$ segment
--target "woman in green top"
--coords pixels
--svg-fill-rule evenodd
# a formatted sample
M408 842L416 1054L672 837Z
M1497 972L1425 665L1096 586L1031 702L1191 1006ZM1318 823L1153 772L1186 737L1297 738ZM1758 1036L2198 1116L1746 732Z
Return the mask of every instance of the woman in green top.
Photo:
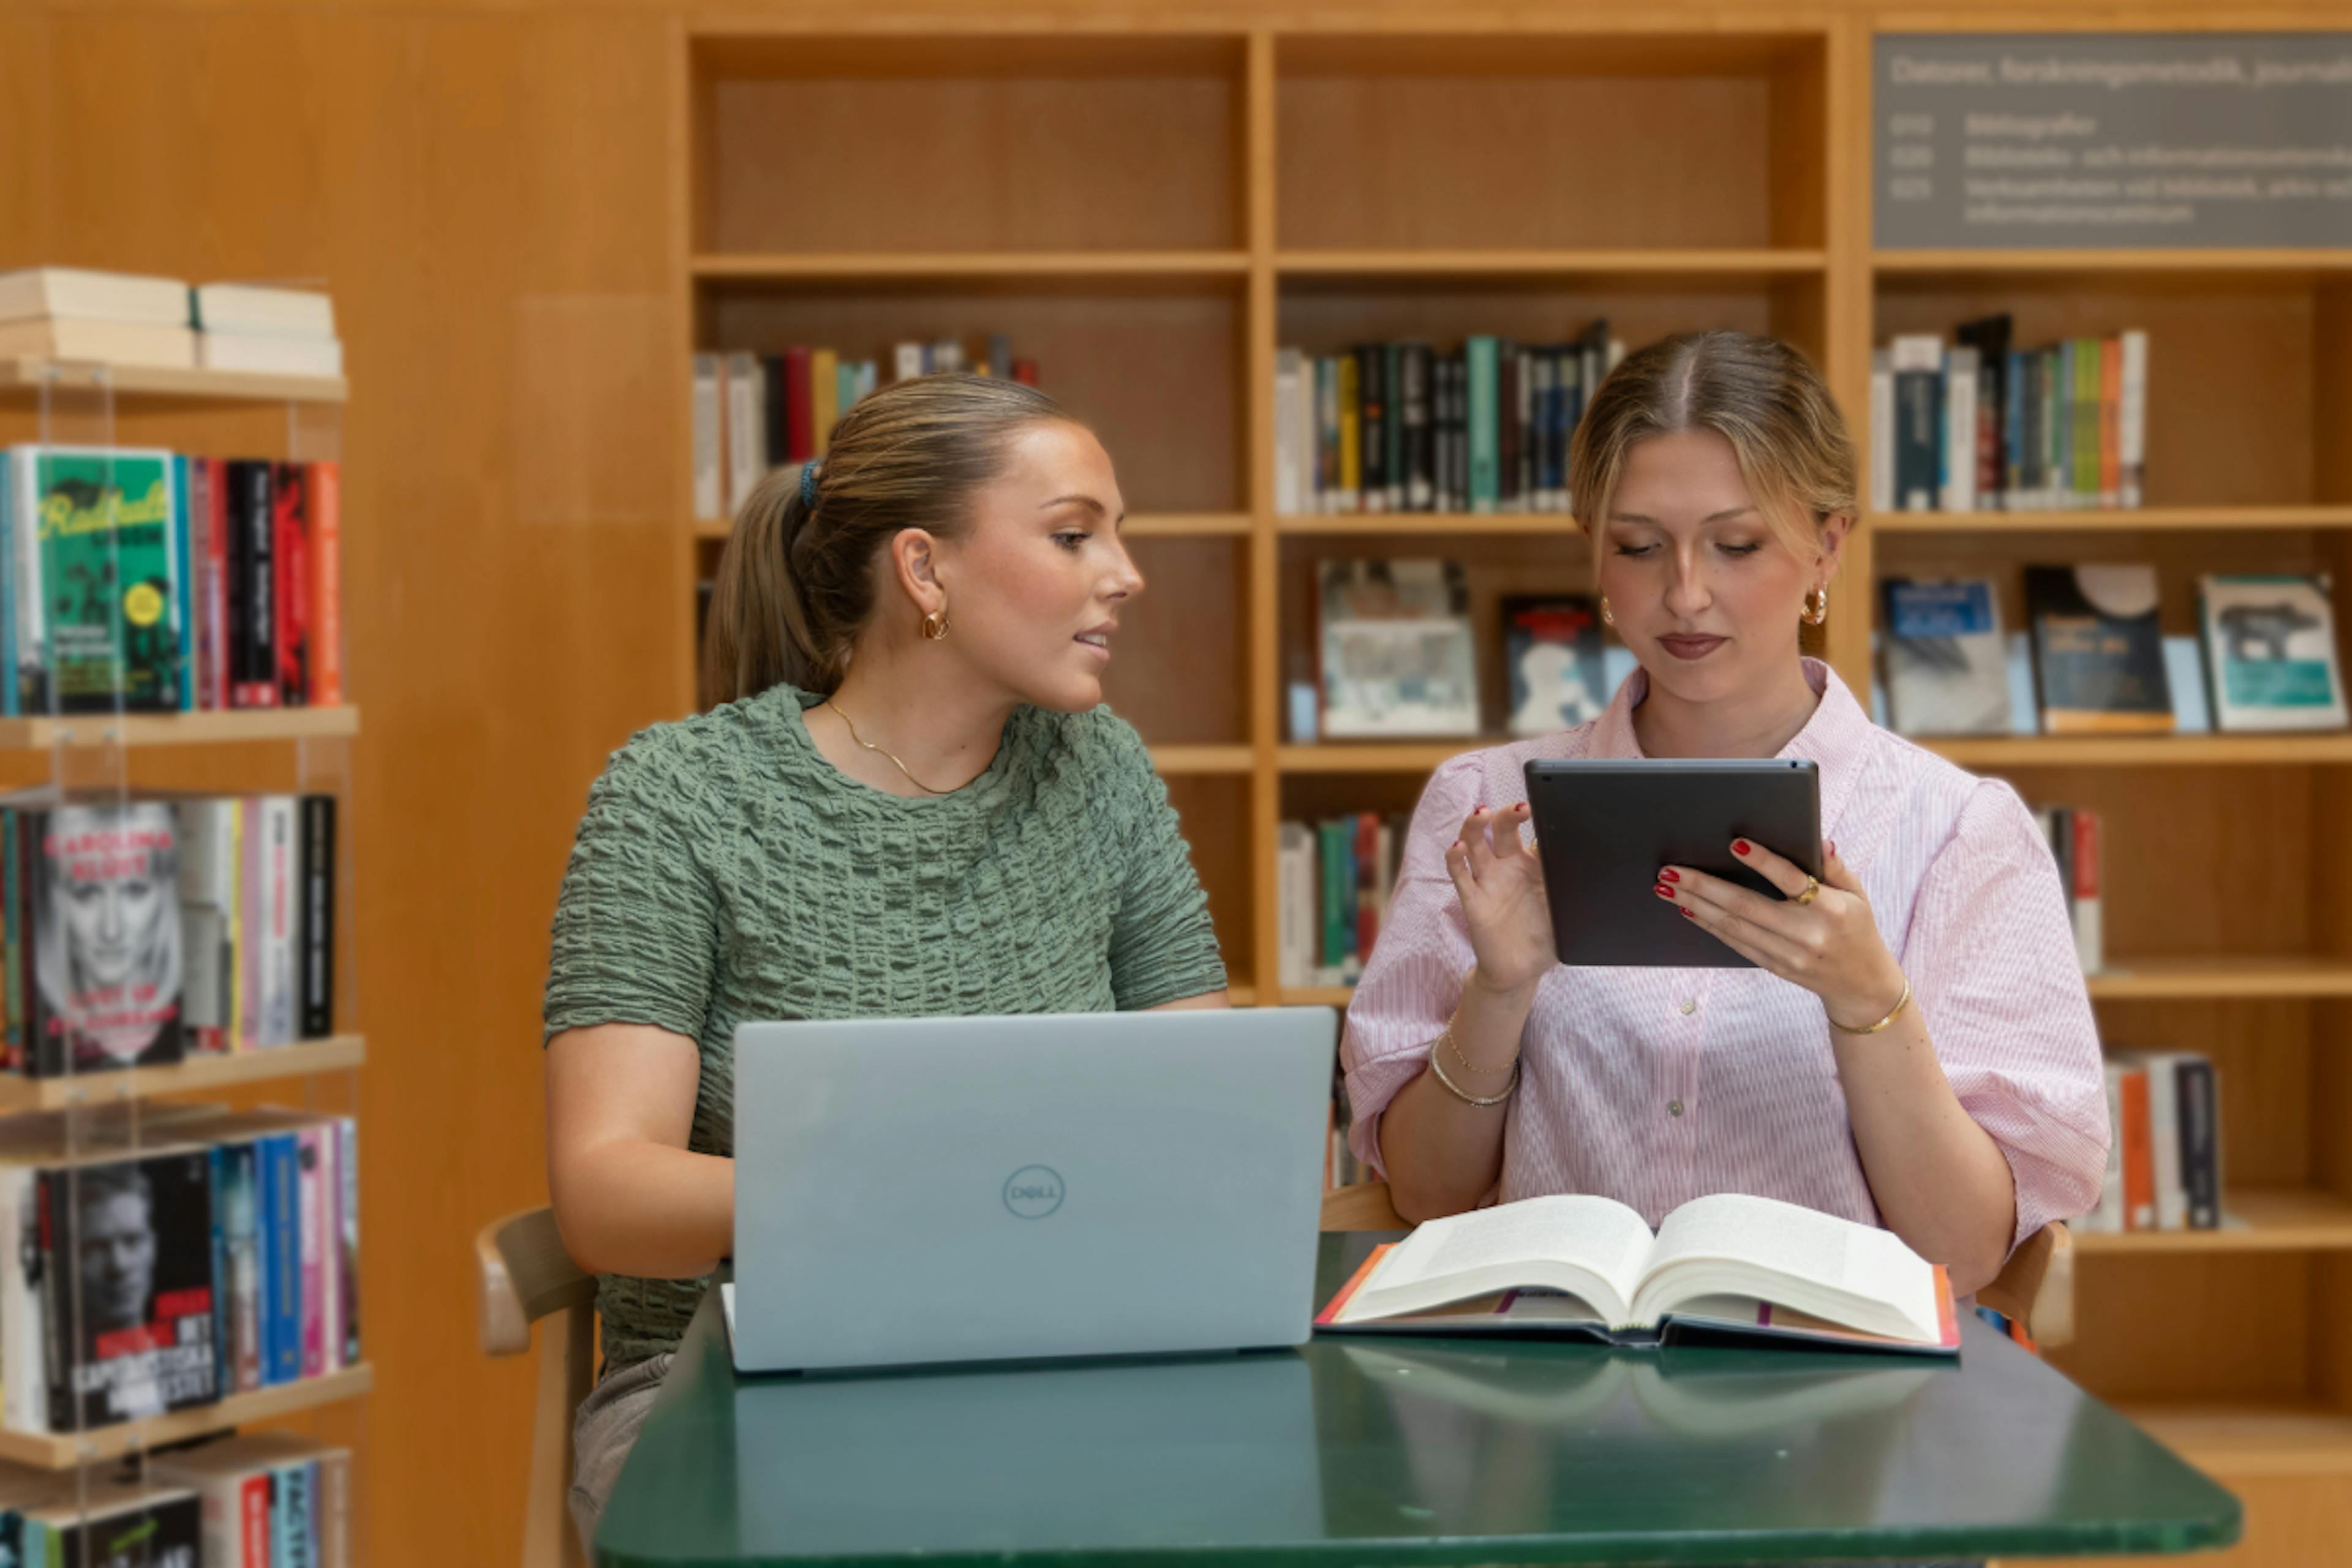
M1033 388L978 376L936 376L883 388L842 417L823 463L776 471L744 505L718 571L704 654L705 712L635 734L593 786L557 907L545 1003L551 1194L567 1248L600 1282L604 1372L577 1423L573 1511L585 1541L713 1265L732 1250L732 1035L747 1020L1224 1006L1226 983L1201 889L1163 787L1134 731L1099 705L1109 633L1142 583L1118 536L1124 508L1110 461L1097 439Z

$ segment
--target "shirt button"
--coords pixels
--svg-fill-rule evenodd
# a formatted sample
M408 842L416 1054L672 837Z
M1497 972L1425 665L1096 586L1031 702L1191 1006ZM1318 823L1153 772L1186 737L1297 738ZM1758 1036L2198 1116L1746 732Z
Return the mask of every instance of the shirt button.
M1684 1103L1677 1099L1669 1101L1667 1108L1671 1116L1678 1118L1684 1114Z
M1683 1015L1689 1016L1695 1013L1697 1005L1696 999L1685 999L1680 1005L1680 1010Z

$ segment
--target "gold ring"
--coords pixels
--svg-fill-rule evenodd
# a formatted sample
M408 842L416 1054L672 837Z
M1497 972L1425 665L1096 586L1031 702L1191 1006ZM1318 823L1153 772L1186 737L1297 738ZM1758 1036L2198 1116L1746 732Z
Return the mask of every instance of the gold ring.
M1815 900L1821 889L1821 885L1818 879L1809 874L1805 887L1801 892L1794 896L1791 901L1800 907L1808 906Z

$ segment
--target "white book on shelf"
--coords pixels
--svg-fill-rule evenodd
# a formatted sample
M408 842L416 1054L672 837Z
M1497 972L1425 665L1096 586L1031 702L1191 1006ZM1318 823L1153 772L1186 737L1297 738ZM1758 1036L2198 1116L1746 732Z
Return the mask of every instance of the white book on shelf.
M26 357L151 368L190 369L197 367L196 334L184 326L79 318L45 318L0 322L0 357Z
M324 377L340 377L344 372L342 347L340 340L205 331L195 334L197 358L205 369L257 374Z
M2093 1208L2071 1222L2074 1228L2085 1233L2120 1234L2125 1228L2124 1156L2125 1133L2123 1124L2121 1080L2126 1068L2112 1060L2103 1064L2103 1077L2110 1129L2110 1140L2098 1201Z
M295 915L297 897L295 870L299 827L299 799L289 794L261 796L260 812L263 886L258 909L264 923L258 948L261 989L256 1044L266 1048L289 1045L298 1037L299 992L296 963Z
M0 273L0 323L44 317L188 327L191 322L189 289L184 279L64 268L35 268Z
M1314 926L1318 904L1313 830L1302 823L1284 822L1279 828L1277 872L1279 984L1286 988L1308 984L1314 963Z
M48 1430L44 1307L41 1293L25 1269L26 1255L38 1256L37 1247L24 1244L35 1240L25 1233L36 1223L36 1172L30 1164L0 1165L0 1425L16 1431L37 1433Z
M1276 510L1282 516L1297 515L1302 510L1302 453L1306 433L1301 425L1297 396L1303 375L1303 354L1297 349L1280 349L1276 355L1274 389Z
M2122 490L2116 498L2122 505L2141 505L2147 487L2147 334L2134 327L2124 332L2124 388L2115 426L2116 462L2122 473Z
M919 342L899 342L893 345L893 379L898 381L917 379L926 373L927 358L924 345Z
M693 437L693 467L694 516L699 520L720 516L723 500L719 355L698 353L692 357L691 398Z
M2188 1198L2183 1163L2179 1086L2180 1063L2193 1058L2195 1053L2164 1050L2139 1050L2122 1053L2126 1062L2147 1069L2150 1157L2156 1208L2155 1228L2165 1232L2188 1229Z
M1946 511L1965 512L1976 510L1976 474L1978 442L1979 352L1972 346L1962 345L1950 348L1946 354L1944 398L1945 425L1943 448L1941 505Z
M206 331L331 340L337 335L331 295L320 290L235 283L211 283L192 289L194 323Z
M1888 350L1873 352L1870 388L1870 507L1874 512L1886 513L1895 510L1895 408L1893 356Z
M728 458L728 484L721 512L730 517L740 510L766 471L763 373L757 354L737 352L724 356L726 425L724 444Z

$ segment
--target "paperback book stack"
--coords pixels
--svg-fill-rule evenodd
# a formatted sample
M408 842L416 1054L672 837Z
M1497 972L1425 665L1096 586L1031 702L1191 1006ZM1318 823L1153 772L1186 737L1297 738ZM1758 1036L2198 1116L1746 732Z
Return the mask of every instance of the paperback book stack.
M296 376L339 377L343 374L343 351L337 334L331 296L319 291L236 283L202 284L191 291L199 363L209 369Z
M348 1568L351 1562L351 1451L296 1433L271 1431L234 1436L153 1456L148 1472L159 1481L188 1489L198 1500L205 1568Z
M1333 355L1285 348L1277 353L1274 395L1276 508L1283 514L1370 512L1568 512L1568 442L1586 404L1624 352L1603 320L1570 342L1528 346L1493 336L1472 336L1450 353L1419 342L1369 342Z
M1353 984L1372 950L1390 902L1409 818L1368 813L1315 823L1286 822L1278 829L1278 873L1280 984L1286 986Z
M2127 331L2110 337L2072 339L2036 348L2013 347L2011 318L2003 314L1962 325L1950 344L1933 333L1899 336L1872 357L1872 506L1874 510L1941 511L2137 508L2144 503L2148 338L2145 331Z
M0 658L12 678L0 681L0 711L8 716L111 711L159 712L341 704L343 700L339 465L191 457L154 448L19 446L0 451Z
M191 1057L266 1049L334 1033L337 820L334 796L316 795L79 802L40 791L0 798L0 929L5 929L5 1054L8 1069L38 1078L172 1064Z
M2210 1058L2194 1052L2150 1050L2111 1053L2105 1070L2111 1124L2109 1163L2098 1206L2070 1223L2078 1230L2098 1232L2221 1228L2221 1169L2217 1077Z
M185 370L198 364L187 283L179 279L45 267L0 274L0 356Z
M66 1433L176 1410L334 1372L359 1363L357 1127L352 1119L272 1109L234 1113L217 1107L160 1103L143 1112L138 1152L116 1148L69 1153L62 1121L20 1117L0 1135L0 1231L19 1243L0 1252L0 1421L18 1432Z
M847 357L835 349L795 345L775 354L701 353L692 356L692 393L695 506L700 518L732 517L764 476L779 464L803 462L823 455L838 417L879 385L885 361ZM1009 337L995 333L975 346L955 338L896 342L887 361L893 382L935 374L972 372L1036 385L1036 362L1013 356Z

